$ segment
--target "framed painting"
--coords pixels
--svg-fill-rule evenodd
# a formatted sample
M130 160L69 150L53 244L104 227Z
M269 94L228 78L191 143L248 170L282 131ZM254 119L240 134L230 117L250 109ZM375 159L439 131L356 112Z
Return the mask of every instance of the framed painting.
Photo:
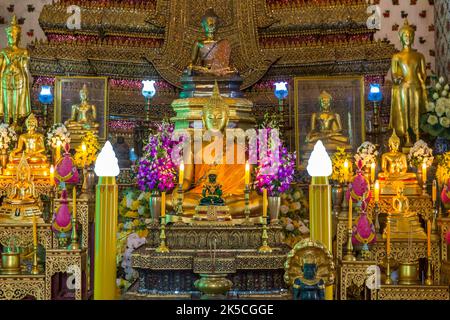
M297 154L297 165L300 165L300 159L309 155L311 148L311 143L307 141L308 133L312 132L312 118L318 119L321 111L319 97L324 90L331 96L330 112L334 118L338 118L340 123L340 131L339 135L346 138L352 150L355 150L361 143L365 141L365 122L364 110L365 106L364 91L364 80L363 76L327 76L325 77L298 77L294 78L294 106L295 142ZM321 124L316 121L316 131L321 131L319 127ZM337 130L335 125L332 130ZM334 150L329 150L331 154Z
M99 125L99 140L103 141L107 140L108 101L108 81L107 77L92 77L71 76L67 77L56 77L55 82L54 118L54 123L63 123L72 118L72 110L81 104L81 91L85 88L83 95L86 95L85 103L89 104L91 107L95 107L96 114L94 119Z

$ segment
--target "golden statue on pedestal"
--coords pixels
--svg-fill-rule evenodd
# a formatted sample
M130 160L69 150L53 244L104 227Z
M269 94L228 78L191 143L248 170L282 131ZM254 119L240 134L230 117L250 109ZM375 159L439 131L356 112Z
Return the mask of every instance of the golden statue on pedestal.
M393 183L397 193L392 199L392 206L393 210L388 214L388 221L390 225L391 238L396 239L426 239L426 234L421 225L417 213L409 211L409 200L404 194L404 184L400 182ZM386 239L386 228L382 237Z
M9 190L6 198L0 208L0 222L17 222L18 220L22 221L27 218L31 219L33 215L40 216L41 212L37 199L38 199L38 195L36 194L35 187L31 173L31 168L28 163L24 152L17 167L16 178L13 187Z
M407 156L403 153L399 151L400 145L400 138L396 135L396 131L394 130L392 135L389 140L389 152L383 154L381 160L381 166L382 172L378 176L381 188L381 194L396 194L396 189L392 186L396 182L403 182L407 194L421 194L421 189L418 184L416 176L414 173L409 173L408 170Z
M20 43L21 27L18 25L16 16L13 15L10 26L6 28L8 47L0 51L0 116L3 117L5 123L12 123L17 124L18 119L25 117L31 112L30 93L29 81L30 77L28 68L29 60L29 53L27 49L18 47Z
M405 138L405 147L410 147L414 141L419 140L419 117L424 112L427 101L426 80L426 65L424 56L412 48L414 41L415 31L406 20L399 32L400 41L402 45L402 51L393 55L391 68L393 85L392 90L390 120L389 128L395 129L400 138ZM411 140L411 134L413 132L415 140Z
M22 157L25 156L27 162L30 166L32 175L44 176L48 176L49 172L49 164L45 153L44 136L36 131L38 124L37 119L32 112L26 121L27 132L19 136L17 147L11 152L7 166L3 173L5 175L13 175L16 173L16 169Z
M97 118L96 106L89 103L89 92L85 83L79 93L81 102L72 106L71 111L71 118L64 123L67 128L71 131L82 130L95 131L98 133L99 124L100 123L96 122Z
M187 69L189 74L194 75L204 75L223 76L237 73L237 69L230 68L229 63L231 51L231 47L228 40L215 40L215 35L219 18L215 13L211 7L205 13L201 21L202 27L206 35L206 39L196 41L192 50L191 61Z
M244 210L245 206L244 189L245 183L244 179L245 171L245 164L237 164L237 155L239 151L238 145L234 142L234 155L233 164L227 164L225 143L223 146L222 157L212 164L205 163L204 156L209 156L208 151L209 142L204 142L199 154L195 154L191 151L191 164L185 163L185 172L183 184L183 210L184 214L190 216L195 214L195 209L200 203L204 186L212 169L213 167L215 175L215 181L221 185L222 198L229 209L229 213L234 219L239 218L244 218ZM220 95L217 83L214 87L213 94L204 107L202 116L205 129L213 132L224 131L228 124L229 116L228 106L225 101ZM262 199L255 191L250 193L250 202L249 207L251 212L251 216L260 216ZM168 207L176 207L178 193L176 189L173 193L173 203L168 199L167 203ZM194 163L194 159L202 159L202 163L198 164Z
M320 113L313 113L311 119L311 129L306 138L308 145L307 150L312 149L317 141L321 140L325 146L329 149L335 150L338 147L343 147L346 149L351 149L351 145L349 143L349 139L343 133L342 125L340 115L332 112L331 107L333 98L328 92L324 91L319 96Z

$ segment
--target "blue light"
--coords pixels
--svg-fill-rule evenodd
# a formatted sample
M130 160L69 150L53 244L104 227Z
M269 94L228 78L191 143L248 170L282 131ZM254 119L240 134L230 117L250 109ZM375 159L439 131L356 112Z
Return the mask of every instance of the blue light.
M280 100L281 100L285 99L288 95L288 93L287 82L277 82L273 84L275 85L275 88L274 93L276 97Z
M154 87L155 81L153 80L143 80L142 82L143 86L142 90L142 94L146 99L149 98L153 98L153 97L156 93L156 88Z
M45 86L41 86L41 90L38 97L40 103L45 104L51 104L53 101L53 95L52 91L51 86L43 85Z
M370 84L370 87L368 96L368 100L372 102L379 102L383 100L383 96L381 90L380 84Z

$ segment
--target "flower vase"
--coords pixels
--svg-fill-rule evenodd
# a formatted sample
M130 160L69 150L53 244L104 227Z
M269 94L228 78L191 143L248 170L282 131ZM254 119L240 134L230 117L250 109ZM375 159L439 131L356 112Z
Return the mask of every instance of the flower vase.
M161 195L159 191L155 190L151 192L151 195L149 199L149 203L150 215L152 220L152 224L157 225L159 225L160 214L161 210Z
M278 221L280 211L281 201L281 197L279 196L269 196L268 199L268 209L270 217L270 222L271 224L275 224L279 222Z
M340 184L334 184L332 187L332 199L333 209L335 213L337 213L341 212L343 199L344 199L344 195L343 186Z
M94 171L92 167L86 167L88 168L83 168L83 176L82 193L85 194L94 194L93 191L95 183L95 175Z
M8 155L7 150L6 148L2 148L1 151L0 155L1 157L1 165L3 169L5 169L8 161Z

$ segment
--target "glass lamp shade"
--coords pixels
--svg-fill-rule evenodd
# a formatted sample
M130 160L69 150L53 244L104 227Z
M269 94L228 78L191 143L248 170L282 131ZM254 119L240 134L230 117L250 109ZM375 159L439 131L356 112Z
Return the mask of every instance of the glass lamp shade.
M308 162L307 170L308 174L312 177L329 177L332 173L332 162L321 140L319 140L315 145Z
M372 102L380 102L383 98L380 86L379 84L370 84L370 87L368 96L368 100Z
M38 97L40 103L45 104L51 104L53 101L53 95L51 86L41 86L41 90Z
M277 98L277 99L281 100L286 98L288 95L288 93L287 82L277 82L273 85L275 85L275 88L274 93Z
M95 164L94 171L97 176L104 177L114 177L119 175L120 171L117 158L110 142L106 140L106 142L102 149L97 157Z
M154 87L155 81L153 80L143 80L142 82L143 86L142 90L142 94L146 99L151 98L156 94L156 90L155 85Z

